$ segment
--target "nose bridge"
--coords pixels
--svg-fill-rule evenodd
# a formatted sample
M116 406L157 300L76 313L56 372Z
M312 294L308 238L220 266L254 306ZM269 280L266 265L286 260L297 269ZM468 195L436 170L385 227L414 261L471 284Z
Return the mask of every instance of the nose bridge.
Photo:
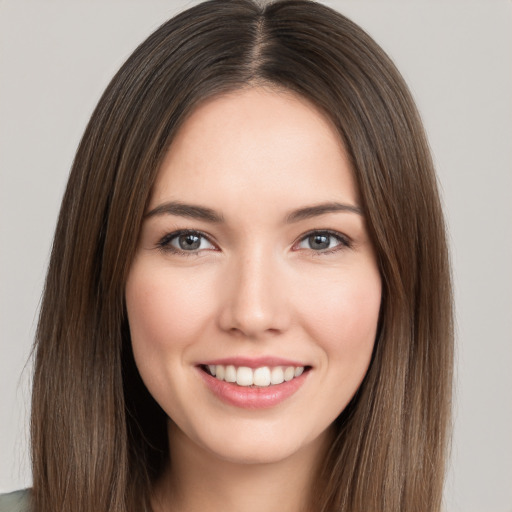
M244 250L232 263L227 270L227 294L223 306L221 317L223 329L234 332L242 333L249 337L258 337L267 333L281 331L286 328L288 313L282 285L282 264L272 250L261 245L252 245Z

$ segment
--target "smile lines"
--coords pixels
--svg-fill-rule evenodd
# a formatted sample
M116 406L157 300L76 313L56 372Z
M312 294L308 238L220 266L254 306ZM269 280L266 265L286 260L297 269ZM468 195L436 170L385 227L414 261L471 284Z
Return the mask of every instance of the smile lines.
M224 381L246 387L251 386L266 387L283 383L300 376L305 370L305 366L277 366L273 367L265 366L253 369L248 367L242 366L236 367L233 365L202 365L202 369L218 380Z

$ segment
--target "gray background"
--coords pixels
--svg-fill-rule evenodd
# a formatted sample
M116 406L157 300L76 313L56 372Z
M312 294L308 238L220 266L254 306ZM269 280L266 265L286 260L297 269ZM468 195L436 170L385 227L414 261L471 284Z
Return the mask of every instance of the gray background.
M439 174L452 243L457 313L457 366L455 410L456 417L451 468L445 495L445 509L449 512L512 512L512 57L512 3L508 0L453 1L427 0L390 1L342 0L327 2L363 26L395 60L414 93L426 125ZM168 17L194 2L154 1L0 0L0 492L30 485L28 438L30 372L29 357L52 235L65 182L76 147L92 109L112 75L139 42Z

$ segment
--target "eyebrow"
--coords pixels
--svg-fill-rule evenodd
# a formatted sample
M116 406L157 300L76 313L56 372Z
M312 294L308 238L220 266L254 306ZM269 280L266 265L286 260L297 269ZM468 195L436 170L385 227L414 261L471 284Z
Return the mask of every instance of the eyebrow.
M219 213L212 209L205 207L196 205L192 205L175 201L172 201L161 204L150 211L144 216L147 218L162 215L173 215L201 220L212 223L224 223L224 217ZM298 209L291 212L286 218L286 223L293 223L312 218L328 213L343 212L356 213L354 214L363 215L361 208L357 206L335 202L327 202Z
M354 213L359 215L363 215L362 209L358 206L334 202L329 202L298 209L292 212L287 216L286 221L288 223L292 223L329 213L344 212Z
M220 223L224 222L223 216L212 209L205 207L187 204L174 201L161 204L150 211L144 216L147 218L159 215L167 214L196 219L214 223Z

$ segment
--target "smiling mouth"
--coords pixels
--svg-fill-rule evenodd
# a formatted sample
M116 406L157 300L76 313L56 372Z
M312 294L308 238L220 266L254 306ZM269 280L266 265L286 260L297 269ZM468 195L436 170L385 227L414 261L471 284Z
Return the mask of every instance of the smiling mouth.
M269 387L278 385L284 382L288 382L300 376L305 372L310 370L311 366L264 366L256 368L250 368L246 366L223 365L219 364L215 365L199 365L203 371L217 380L235 384L244 387Z

